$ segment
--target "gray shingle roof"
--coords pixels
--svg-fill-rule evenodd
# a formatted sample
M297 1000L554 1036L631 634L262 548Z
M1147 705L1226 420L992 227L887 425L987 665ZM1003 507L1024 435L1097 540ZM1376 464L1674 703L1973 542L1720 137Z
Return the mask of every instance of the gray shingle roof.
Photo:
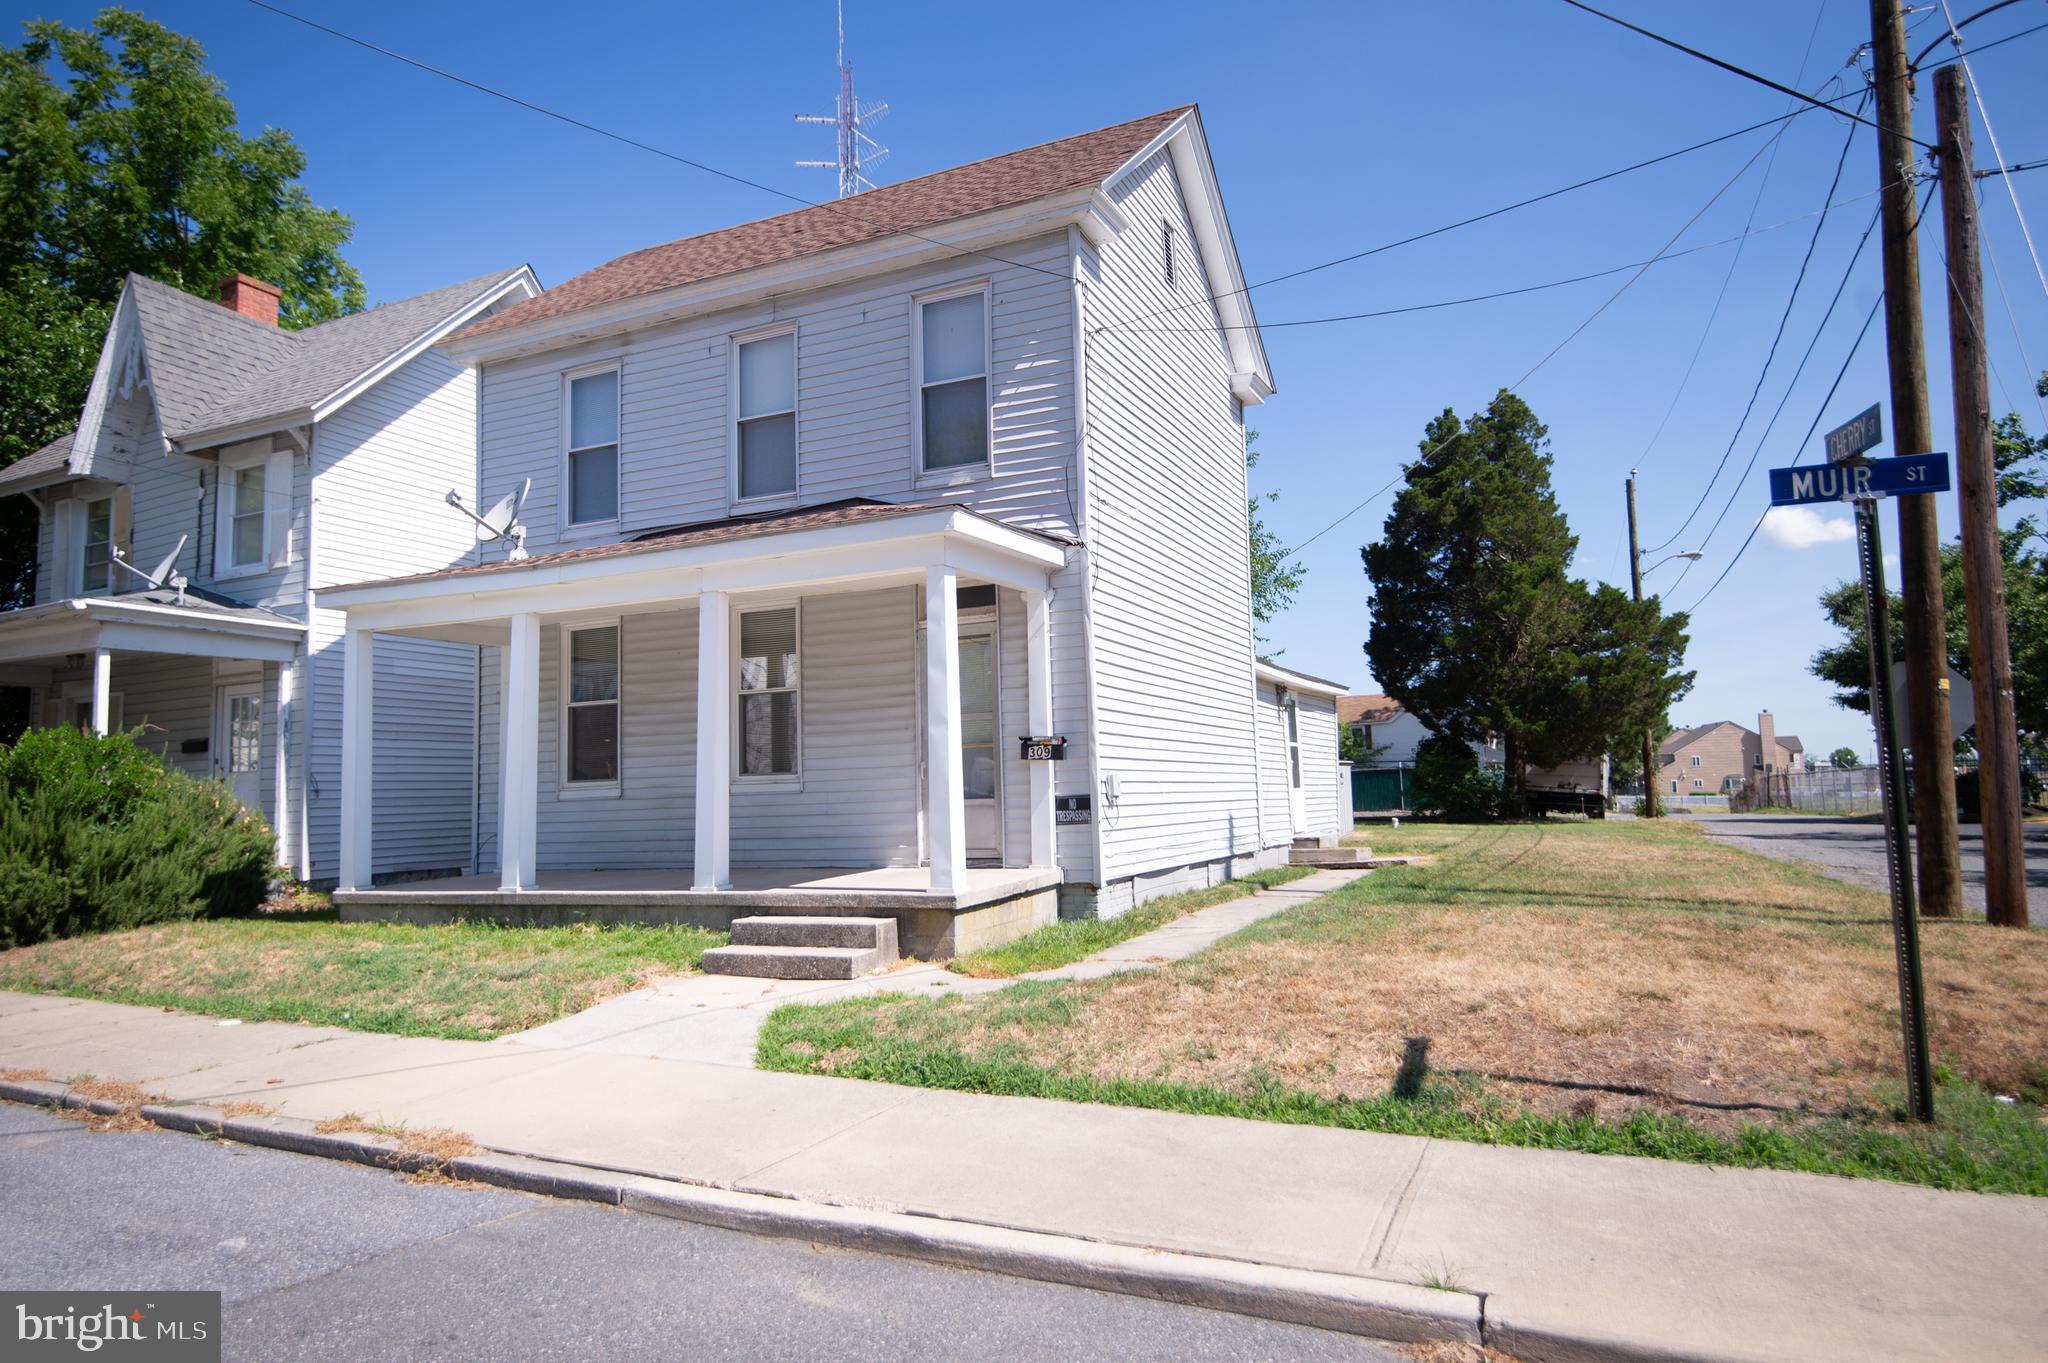
M65 473L72 444L73 433L67 433L15 462L0 473L0 488L16 485L28 485L47 480L54 481Z
M201 413L227 393L238 393L256 385L294 357L300 343L293 334L243 316L210 301L165 284L131 273L128 280L143 335L151 384L164 432L173 439L192 430Z

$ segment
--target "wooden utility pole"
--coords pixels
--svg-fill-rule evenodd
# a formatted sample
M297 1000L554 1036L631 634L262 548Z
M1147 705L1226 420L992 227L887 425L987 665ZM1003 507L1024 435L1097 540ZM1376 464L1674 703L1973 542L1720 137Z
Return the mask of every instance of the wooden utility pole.
M1642 565L1638 539L1635 471L1631 470L1626 486L1628 539L1633 599L1642 601ZM1642 749L1642 774L1644 785L1644 797L1640 812L1643 817L1655 818L1660 816L1659 795L1656 786L1659 773L1655 763L1656 743L1653 729L1646 729L1643 736Z
M1907 737L1914 760L1913 799L1920 913L1930 917L1956 917L1963 907L1947 671L1945 615L1936 502L1932 494L1897 497L1905 654L1907 665ZM1934 452L1927 384L1916 214L1917 165L1912 132L1912 94L1900 0L1870 0L1880 168L1883 272L1894 454Z
M1949 286L1948 307L1962 554L1982 810L1987 920L1992 924L2025 928L2028 922L2021 805L2022 799L2012 673L1997 512L1993 430L1987 358L1982 330L1983 285L1968 96L1960 66L1947 66L1936 72L1935 87L1940 182Z

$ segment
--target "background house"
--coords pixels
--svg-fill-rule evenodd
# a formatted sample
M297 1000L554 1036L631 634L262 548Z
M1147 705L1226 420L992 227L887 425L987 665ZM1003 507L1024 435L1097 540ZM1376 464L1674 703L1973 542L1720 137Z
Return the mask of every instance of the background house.
M1667 794L1716 794L1739 788L1750 779L1805 770L1804 744L1794 735L1776 735L1773 717L1767 709L1760 713L1755 731L1727 720L1672 731L1659 746L1661 789Z
M1369 766L1392 767L1413 764L1417 750L1431 734L1421 721L1390 696L1378 694L1359 694L1340 697L1337 703L1338 722L1369 748L1382 748L1358 764L1361 768ZM1531 768L1528 775L1530 789L1609 792L1608 760L1604 757L1547 768ZM1505 752L1497 743L1473 744L1480 766L1497 769L1505 765Z

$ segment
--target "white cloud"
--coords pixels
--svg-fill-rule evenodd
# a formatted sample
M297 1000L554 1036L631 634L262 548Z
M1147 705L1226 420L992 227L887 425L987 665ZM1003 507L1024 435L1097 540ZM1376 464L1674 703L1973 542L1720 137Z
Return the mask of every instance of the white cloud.
M1851 542L1855 535L1853 521L1845 517L1824 516L1809 506L1785 506L1770 508L1762 524L1762 532L1769 542L1780 548L1802 550L1827 544Z

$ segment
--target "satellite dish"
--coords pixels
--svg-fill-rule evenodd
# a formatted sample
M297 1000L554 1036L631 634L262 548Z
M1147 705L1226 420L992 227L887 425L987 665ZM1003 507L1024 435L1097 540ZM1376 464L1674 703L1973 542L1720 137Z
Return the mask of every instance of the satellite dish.
M182 534L173 549L157 566L153 573L145 573L129 562L119 546L110 546L110 560L128 572L144 580L153 588L161 588L168 585L176 592L177 605L186 605L184 594L190 580L174 571L174 566L190 537Z
M492 541L509 539L513 542L507 558L515 561L524 559L528 556L524 547L525 528L519 521L519 515L530 492L532 479L525 479L516 494L508 494L483 515L479 516L465 505L459 492L452 490L446 494L445 501L468 515L476 524L486 539Z

